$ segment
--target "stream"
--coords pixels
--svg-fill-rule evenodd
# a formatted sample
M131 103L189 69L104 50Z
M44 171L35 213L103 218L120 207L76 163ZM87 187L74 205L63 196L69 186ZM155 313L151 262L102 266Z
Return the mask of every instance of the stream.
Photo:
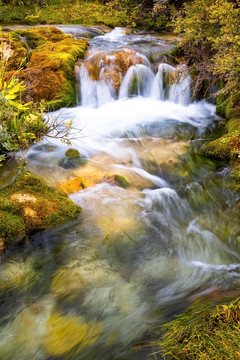
M230 178L230 170L223 163L211 161L199 155L198 151L207 139L212 138L212 132L220 120L215 112L215 105L204 100L191 102L191 78L185 66L175 66L164 54L175 47L175 37L143 32L133 33L119 27L110 32L97 27L59 26L61 30L80 38L84 35L89 40L90 48L85 59L76 65L78 106L59 110L45 115L50 123L56 119L59 127L71 121L72 125L69 136L70 147L59 139L44 139L41 144L35 144L25 155L28 162L27 169L43 177L48 184L68 194L69 198L82 207L82 215L77 219L50 231L41 232L32 236L28 245L20 245L5 254L0 265L0 360L138 360L155 359L151 355L151 347L141 346L155 339L153 328L170 320L195 300L213 292L227 292L240 287L240 227L238 201L234 182ZM6 185L16 173L16 167L11 163L1 170L0 186ZM64 153L70 148L77 149L82 157L79 163L69 161ZM171 80L177 70L179 82L175 85Z

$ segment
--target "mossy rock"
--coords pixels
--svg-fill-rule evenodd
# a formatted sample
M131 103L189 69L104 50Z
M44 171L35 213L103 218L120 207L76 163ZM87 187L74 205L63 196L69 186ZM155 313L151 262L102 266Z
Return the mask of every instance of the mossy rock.
M87 162L88 161L84 158L82 158L78 150L74 149L68 149L65 154L65 155L59 162L59 166L60 166L65 169L73 169L79 167L77 166L85 165Z
M52 228L68 220L73 219L78 216L81 210L76 204L63 195L47 185L42 179L35 175L30 173L26 173L17 177L14 183L0 190L0 237L3 238L6 243L14 242L18 239L24 237L29 231L34 230L34 231Z
M4 211L0 210L0 236L2 239L13 240L13 238L16 242L17 240L21 240L22 238L26 233L26 228L24 220L19 215L12 213L7 212L9 211ZM1 201L0 199L0 203L1 205Z
M230 94L228 94L220 93L217 97L217 106L216 110L217 114L229 120L233 119L234 118L240 117L240 95L238 91L234 91ZM220 85L223 90L224 86L222 81Z
M76 104L76 91L74 69L75 63L78 58L83 58L88 47L88 41L85 39L76 39L70 35L66 35L59 29L52 27L39 27L26 30L17 30L4 35L7 41L10 45L13 53L8 62L8 70L10 70L6 77L9 78L13 76L18 78L26 83L26 89L22 96L23 102L30 102L28 101L39 102L44 99L49 110L54 110L62 107Z
M65 154L68 158L74 160L72 159L77 159L81 158L81 156L78 150L74 149L68 149Z
M123 188L127 188L129 185L128 181L122 176L120 175L115 175L114 178L115 183L119 186Z
M11 55L8 59L7 63L6 64L6 69L9 71L13 70L17 70L26 65L27 61L28 48L26 43L21 40L20 35L14 32L10 32L12 33L4 33L3 36L3 40L7 45L10 49L11 53Z
M34 68L29 68L16 72L12 72L8 74L11 76L13 75L18 77L20 81L24 81L28 85L25 92L23 93L22 98L23 102L28 102L32 101L36 103L42 100L46 100L46 105L49 110L53 110L76 103L76 96L75 89L73 85L73 80L69 80L63 70L49 67L45 68L39 67L32 67Z
M233 118L228 121L225 127L225 134L219 138L209 142L203 145L201 149L202 154L215 159L220 160L230 161L230 165L233 166L232 176L237 180L239 180L240 176L239 155L240 157L240 118Z
M220 138L212 141L204 145L201 150L204 155L214 159L229 160L230 160L231 156L231 151L229 145L229 144L231 137L230 135L225 135Z

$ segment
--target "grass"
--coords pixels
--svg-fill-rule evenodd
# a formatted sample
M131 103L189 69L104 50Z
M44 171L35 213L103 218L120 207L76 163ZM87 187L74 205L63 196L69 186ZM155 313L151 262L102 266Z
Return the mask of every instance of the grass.
M154 344L159 350L155 353L161 353L165 359L190 360L236 360L240 358L240 298L217 306L211 306L208 304L197 304L192 306L184 313L178 316L173 321L164 325L165 332L161 339Z
M112 27L124 25L120 16L115 12L110 13L107 6L97 1L92 2L84 1L79 2L77 1L68 1L70 0L63 1L59 1L44 7L39 7L38 5L34 4L26 6L2 5L0 8L0 23L7 25L13 23L22 23L30 25L41 24L72 24L95 25L104 25Z
M28 2L30 3L28 5L18 6L11 4L0 6L0 24L6 25L16 23L32 25L43 24L70 24L93 25L104 25L112 28L120 26L135 27L152 29L167 30L172 29L171 16L163 14L156 17L153 11L144 8L140 9L140 7L132 4L119 1L113 1L107 5L99 0L88 1L84 0L48 0L48 4L40 6L35 3Z

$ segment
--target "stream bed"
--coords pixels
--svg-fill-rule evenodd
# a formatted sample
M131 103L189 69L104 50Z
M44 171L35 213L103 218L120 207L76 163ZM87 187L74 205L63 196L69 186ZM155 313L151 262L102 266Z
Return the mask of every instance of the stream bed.
M151 347L140 347L154 339L153 328L171 319L173 315L181 312L196 299L213 291L224 292L240 287L239 241L240 233L238 198L234 182L230 178L230 169L221 163L214 162L199 155L198 150L211 135L219 120L215 113L215 106L203 100L191 102L191 78L184 66L176 67L165 54L175 47L175 38L153 33L132 33L118 27L111 32L95 27L61 26L60 29L77 37L87 36L91 46L84 61L76 65L79 105L47 114L48 120L57 119L60 127L71 120L72 128L69 136L71 147L79 151L82 161L78 164L68 162L65 153L70 147L59 139L44 139L42 143L34 145L25 155L28 162L27 169L41 176L51 185L64 192L83 209L81 216L74 221L50 231L41 232L32 236L28 245L20 245L6 253L0 265L0 360L136 360L151 359ZM1 170L1 187L9 182L17 170L11 163ZM170 80L178 70L179 82L175 85Z

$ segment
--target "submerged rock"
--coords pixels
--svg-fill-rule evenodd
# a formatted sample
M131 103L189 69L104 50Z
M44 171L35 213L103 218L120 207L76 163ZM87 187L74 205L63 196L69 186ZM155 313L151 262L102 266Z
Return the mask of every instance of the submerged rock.
M60 166L65 169L70 169L77 168L78 166L86 164L87 160L81 156L78 150L74 149L68 149L65 154L65 155L59 162L59 166Z
M90 346L94 344L103 330L103 325L100 323L87 323L79 317L75 317L65 316L56 313L52 315L49 319L46 324L47 330L45 336L43 337L42 344L47 354L51 356L59 356L63 355L67 353L77 346L81 348L89 345Z
M39 27L26 30L16 30L4 35L5 41L12 51L12 55L9 59L7 64L10 71L6 77L17 77L26 84L26 89L22 97L23 101L27 102L31 101L38 102L44 99L50 109L55 109L72 104L76 104L76 95L74 71L74 65L78 58L84 57L88 44L87 39L76 39L69 35L64 34L61 30L53 27Z
M51 228L68 220L75 218L81 211L80 207L75 204L63 195L47 185L42 179L33 174L25 173L17 178L14 183L0 190L0 237L7 243L15 242L21 239L30 231L34 230L34 231Z
M123 188L127 188L129 185L128 181L122 176L120 175L115 175L114 178L114 182L115 180L116 184Z
M79 299L82 298L86 291L88 284L86 280L83 276L79 268L77 267L69 267L58 270L55 274L54 279L51 287L53 295L59 298L65 298L65 300Z

